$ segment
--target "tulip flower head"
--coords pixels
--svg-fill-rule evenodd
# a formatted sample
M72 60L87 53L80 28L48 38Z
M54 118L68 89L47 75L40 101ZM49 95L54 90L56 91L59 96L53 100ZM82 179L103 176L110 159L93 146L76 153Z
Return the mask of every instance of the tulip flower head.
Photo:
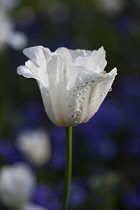
M70 50L63 47L58 49L54 52L52 52L47 48L40 46L35 47L27 48L22 52L31 60L26 61L25 66L19 66L17 69L18 74L23 76L27 78L32 78L36 79L40 89L44 104L46 112L51 121L55 124L59 126L76 126L81 123L85 123L96 113L107 94L111 88L113 82L117 73L117 69L115 67L111 72L107 73L104 70L107 63L105 56L105 51L102 46L99 50L90 51L88 50Z

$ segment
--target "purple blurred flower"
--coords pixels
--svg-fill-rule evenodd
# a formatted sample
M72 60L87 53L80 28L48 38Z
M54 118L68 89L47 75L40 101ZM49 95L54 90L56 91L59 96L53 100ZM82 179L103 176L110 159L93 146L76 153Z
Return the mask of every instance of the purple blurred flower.
M20 152L14 145L14 144L9 142L5 140L2 140L1 138L0 143L0 156L5 160L13 163L18 161L22 162L20 161L24 161L24 158Z
M135 190L131 192L127 192L125 196L124 197L124 203L127 209L128 210L139 210L140 208L140 191Z
M128 77L124 79L120 85L120 89L121 89L120 93L122 98L126 100L129 100L129 102L134 102L130 100L133 98L134 100L134 98L137 99L135 98L139 99L139 95L140 85L140 80L137 78L132 77ZM138 99L139 104L140 102Z
M135 157L140 157L140 138L134 138L130 139L130 140L126 142L126 150L127 154L132 156Z
M114 99L110 100L104 102L100 108L100 109L95 115L88 123L79 125L78 128L79 134L80 132L83 137L83 134L86 138L86 142L88 137L90 142L94 137L95 134L95 137L100 136L107 136L113 133L118 131L122 124L123 117L120 111L120 107L117 101L113 100Z
M36 189L33 197L33 201L34 203L45 207L49 210L59 210L61 205L60 194L59 196L57 188L52 188L47 186L43 184L39 185Z
M60 184L54 187L49 187L43 184L39 185L36 189L33 197L33 201L34 203L45 207L49 209L50 210L59 210L61 209L63 192L63 183ZM77 180L73 180L72 183L71 188L71 192L70 203L71 207L76 207L83 203L85 200L87 196L87 189L81 181Z
M47 204L47 200L51 193L51 189L45 185L43 184L42 184L38 186L37 187L34 194L33 199L34 203L38 204L39 205L45 206L46 208Z
M73 180L72 182L71 189L70 204L72 207L76 207L84 203L87 197L88 192L86 186L84 186L84 185L81 181L77 180Z
M117 153L117 148L115 142L114 143L113 139L109 139L103 138L105 139L101 139L98 141L96 146L97 152L100 156L106 159L110 159L115 157Z
M22 127L25 128L35 128L39 127L44 120L45 112L42 105L39 104L35 102L33 102L28 104L23 108L22 113L22 123L23 121Z
M50 162L51 167L55 168L56 169L63 169L65 165L65 131L63 127L57 127L53 125L52 126L50 130L50 134L52 146L52 154Z

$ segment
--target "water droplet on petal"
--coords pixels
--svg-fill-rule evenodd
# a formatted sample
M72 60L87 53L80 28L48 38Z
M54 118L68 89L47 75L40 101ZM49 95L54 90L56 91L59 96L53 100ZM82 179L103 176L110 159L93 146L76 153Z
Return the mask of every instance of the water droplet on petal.
M70 115L71 119L74 119L75 115L74 117L74 114L72 114Z
M68 106L70 109L74 107L71 105Z
M81 94L82 93L77 93L77 96L80 96Z
M83 83L81 83L81 88L85 86L85 84Z
M105 94L106 93L102 93L101 96L104 96Z

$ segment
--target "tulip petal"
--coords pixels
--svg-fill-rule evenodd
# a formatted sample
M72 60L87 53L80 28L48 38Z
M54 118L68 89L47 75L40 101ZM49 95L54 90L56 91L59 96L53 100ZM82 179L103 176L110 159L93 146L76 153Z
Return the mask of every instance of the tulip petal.
M96 113L99 108L99 107L110 89L116 75L117 70L115 67L110 73L100 74L90 74L90 71L86 72L87 71L84 72L80 71L79 74L75 80L74 88L68 91L67 96L67 108L68 106L67 112L68 114L67 119L69 119L67 123L69 125L75 126L80 123L86 122ZM80 80L79 78L80 75Z
M97 74L91 71L88 71L86 70L82 67L78 67L77 72L77 74L76 74L71 77L69 82L68 82L66 90L67 90L67 103L68 103L66 107L68 107L67 111L68 115L67 118L69 119L68 124L72 124L74 126L82 122L84 122L87 117L87 111L88 103L91 92L92 87L99 83L102 78L101 74Z
M34 78L35 79L34 75L33 74L30 70L30 69L25 66L20 66L17 68L17 72L18 74L23 76L27 78Z
M85 122L87 122L91 117L92 116L96 113L103 101L107 94L111 88L111 87L116 75L117 75L117 70L115 67L112 71L103 75L102 80L101 82L97 83L96 87L93 87L93 91L92 89L89 99L88 114L88 116Z
M54 124L58 125L58 119L57 121L56 116L54 112L55 110L53 108L51 96L48 90L46 88L45 89L41 83L39 83L39 87L41 92L42 97L45 109L46 112L49 118Z
M33 74L35 79L38 79L38 67L35 63L30 60L29 60L25 62L25 68L26 66L29 70L30 68L30 70Z
M69 50L70 53L72 58L72 62L74 63L77 59L77 57L83 57L81 58L86 57L87 57L91 55L92 51L88 50L84 50L79 49L75 50Z
M58 48L55 52L56 53L62 57L63 63L64 61L66 66L71 63L71 57L70 53L68 49L64 47L62 47Z
M35 46L37 47L32 47L24 49L23 51L24 55L25 55L39 66L43 65L42 64L42 61L45 57L45 59L49 59L50 53L51 53L49 49L48 48L44 48L41 46Z
M59 55L53 55L50 59L47 65L47 69L49 86L49 91L52 103L52 105L57 121L62 121L64 120L65 110L65 105L64 100L65 102L65 97L66 91L65 93L66 85L66 76L62 63L62 57Z
M32 60L32 59L37 58L38 58L38 59L42 57L39 55L42 55L42 48L44 47L40 46L34 46L36 47L25 48L23 51L23 52L28 58Z
M48 48L44 48L41 46L37 46L35 47L27 48L23 51L26 56L32 60L28 61L29 62L24 64L27 66L31 69L31 70L35 76L34 78L36 79L43 84L45 88L48 88L48 82L47 67L47 63L49 59L51 53L49 49Z
M103 72L105 67L107 63L106 59L105 58L105 51L103 47L100 48L100 49L96 51L95 49L89 56L82 57L82 56L77 57L77 58L74 64L76 66L82 66L86 68L88 70L89 70L93 71L97 73L101 73Z
M71 67L73 68L70 70L74 72L72 76L70 78L67 84L66 90L70 91L71 90L76 87L79 87L79 89L82 89L87 86L91 84L89 83L93 83L101 77L101 75L96 73L95 72L86 70L84 67L80 66L73 66L75 67Z

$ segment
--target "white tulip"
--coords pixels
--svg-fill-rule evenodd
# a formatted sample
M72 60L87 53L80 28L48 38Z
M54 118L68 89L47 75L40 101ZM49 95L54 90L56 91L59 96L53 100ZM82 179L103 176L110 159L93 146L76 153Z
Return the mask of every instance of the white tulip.
M41 130L32 130L28 131L24 131L20 133L20 134L17 138L17 146L29 160L32 163L36 165L40 165L44 164L48 162L50 158L51 150L50 140L49 137L45 131Z
M29 167L24 164L20 163L22 164L16 164L12 166L5 166L1 169L0 174L0 198L3 203L4 204L9 207L16 208L18 208L29 201L32 195L35 185L35 179L33 174Z
M117 73L117 69L115 67L111 72L107 73L104 70L107 63L105 56L105 52L102 46L99 50L90 51L82 50L69 50L66 48L59 48L54 52L52 52L47 48L40 46L30 48L24 49L23 53L30 59L25 64L25 66L19 66L17 70L18 74L22 75L27 78L33 78L37 80L42 96L46 112L52 122L57 125L62 126L75 126L80 123L84 123L88 121L97 111L111 87Z
M47 210L47 209L41 206L33 204L28 204L24 205L21 209L20 207L20 210Z

